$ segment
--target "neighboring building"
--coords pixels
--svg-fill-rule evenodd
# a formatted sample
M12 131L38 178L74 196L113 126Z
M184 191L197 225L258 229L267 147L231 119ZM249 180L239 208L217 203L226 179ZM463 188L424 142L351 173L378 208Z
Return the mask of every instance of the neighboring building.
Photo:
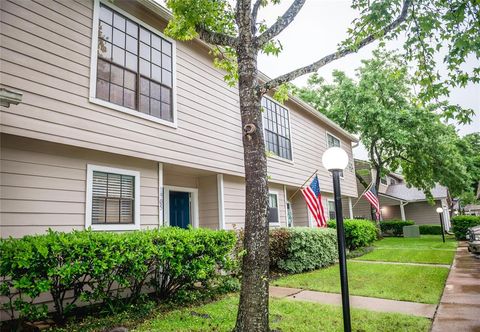
M379 190L380 211L382 220L411 220L418 224L435 224L439 223L439 216L435 208L443 206L444 212L445 229L450 229L450 215L448 210L450 205L450 196L447 188L437 184L431 191L434 201L434 205L431 205L426 198L425 194L419 189L410 187L405 183L402 174L391 173L381 179ZM371 219L370 205L364 198L360 198L354 207L352 213L355 218L364 218ZM370 168L369 162L355 159L355 168L361 175L367 183L370 183L374 177L374 170ZM357 191L359 196L364 192L365 188L357 179ZM345 213L351 213L345 209Z
M480 216L480 205L478 204L469 204L464 207L464 214L467 215L471 215Z
M108 1L34 1L12 0L1 2L1 137L1 216L0 233L2 237L41 233L50 228L61 231L91 227L95 230L123 231L172 225L229 229L243 226L245 199L242 135L237 88L224 83L224 73L213 66L208 45L197 40L189 42L173 41L162 34L170 14L154 0ZM303 198L298 193L289 203L288 199L317 168L327 213L333 215L331 174L321 166L321 154L330 146L340 146L346 150L352 162L344 172L341 185L347 205L357 194L351 144L357 139L309 106L293 97L283 107L267 96L263 99L265 136L269 152L268 171L270 179L270 225L275 226L307 226L312 224Z

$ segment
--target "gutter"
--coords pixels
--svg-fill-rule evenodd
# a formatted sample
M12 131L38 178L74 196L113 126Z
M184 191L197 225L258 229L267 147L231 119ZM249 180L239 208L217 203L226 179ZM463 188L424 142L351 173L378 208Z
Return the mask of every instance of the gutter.
M355 143L358 143L354 147L358 146L359 139L352 134L342 128L336 123L328 118L324 115L308 104L298 98L293 96L289 96L289 100L326 124L339 132ZM136 0L136 1L164 19L168 21L172 18L172 13L155 0ZM270 80L271 78L259 71L259 75L258 76L260 80L265 82ZM211 45L197 38L196 41L200 42L202 45L207 47L211 50Z

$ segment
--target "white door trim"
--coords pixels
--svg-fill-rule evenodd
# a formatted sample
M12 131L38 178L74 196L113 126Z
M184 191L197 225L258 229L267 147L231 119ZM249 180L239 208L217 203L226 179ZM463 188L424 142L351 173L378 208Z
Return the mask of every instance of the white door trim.
M164 226L170 226L170 221L169 216L170 218L169 203L169 197L170 191L187 192L191 194L191 209L190 214L191 212L192 228L199 228L199 216L198 193L198 188L192 188L176 186L170 186L164 185Z

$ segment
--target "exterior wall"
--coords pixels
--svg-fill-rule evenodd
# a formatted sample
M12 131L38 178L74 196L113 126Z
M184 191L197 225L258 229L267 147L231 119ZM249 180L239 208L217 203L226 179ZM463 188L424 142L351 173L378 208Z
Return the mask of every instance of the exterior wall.
M122 156L46 142L2 134L1 139L1 155L0 159L1 181L0 217L1 221L0 233L1 237L20 237L27 234L43 233L49 228L60 231L70 231L74 229L83 229L85 225L86 171L87 164L92 164L140 171L141 228L159 227L158 206L158 166L156 162Z
M217 177L218 176L214 175L209 176L199 177L198 181L199 185L199 209L200 227L215 229L219 229L218 201L217 181Z
M382 219L385 220L390 220L394 219L397 220L401 220L401 215L400 206L398 205L392 205L388 206L382 206L381 209Z
M90 53L92 33L93 1L69 1L58 3L52 1L30 2L19 0L1 1L2 86L24 93L22 103L8 108L1 108L2 121L0 129L6 133L96 150L238 176L243 176L243 156L241 124L238 108L238 92L236 87L229 87L223 80L224 73L213 66L207 49L196 42L176 42L176 65L177 129L89 102ZM299 186L317 167L323 191L332 192L330 176L321 165L321 156L326 147L326 130L338 137L351 157L352 153L349 138L305 111L289 100L286 105L290 110L294 163L273 158L269 158L269 172L273 182ZM119 0L113 3L159 30L163 30L165 22L134 1ZM351 168L345 171L342 187L344 195L356 195L353 163Z
M293 216L293 226L298 227L307 227L309 226L308 213L308 209L305 201L301 193L297 193L293 198L291 201L292 212ZM289 195L289 196L294 193L292 191Z
M245 217L245 183L243 178L226 175L224 178L224 197L225 219L225 229L243 228ZM271 227L287 227L286 214L286 201L283 188L283 185L273 183L269 183L270 192L278 194L279 224ZM295 211L294 213L294 225L296 220Z
M435 209L442 206L440 201L435 201L435 205L433 206L428 203L429 202L414 202L410 203L405 206L405 211L406 219L413 220L416 224L420 225L425 224L435 224L439 223L439 216Z

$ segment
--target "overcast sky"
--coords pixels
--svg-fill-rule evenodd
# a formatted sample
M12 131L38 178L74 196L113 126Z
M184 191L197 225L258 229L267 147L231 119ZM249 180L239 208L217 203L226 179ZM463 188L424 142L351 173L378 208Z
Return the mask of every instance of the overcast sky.
M336 50L337 44L345 38L347 29L356 15L355 11L350 8L351 0L308 0L291 25L280 34L278 38L283 46L283 50L279 57L261 55L259 59L259 69L270 77L275 77L303 65L308 64ZM459 134L463 136L468 133L480 131L480 85L471 85L465 88L453 90L449 99L453 103L466 107L474 109L476 113L471 124L462 126L458 126ZM355 69L359 67L362 59L368 59L376 45L374 44L361 49L359 53L350 55L321 68L319 72L327 81L331 81L331 74L334 69L345 71L348 75L354 77ZM292 1L283 1L280 5L270 6L261 10L259 17L265 19L271 23L286 10ZM356 157L366 159L366 151L360 147L355 149L354 153ZM294 83L301 86L306 84L307 75L294 81ZM471 58L465 66L471 68L478 59ZM394 42L386 46L390 48L401 47L401 42Z

